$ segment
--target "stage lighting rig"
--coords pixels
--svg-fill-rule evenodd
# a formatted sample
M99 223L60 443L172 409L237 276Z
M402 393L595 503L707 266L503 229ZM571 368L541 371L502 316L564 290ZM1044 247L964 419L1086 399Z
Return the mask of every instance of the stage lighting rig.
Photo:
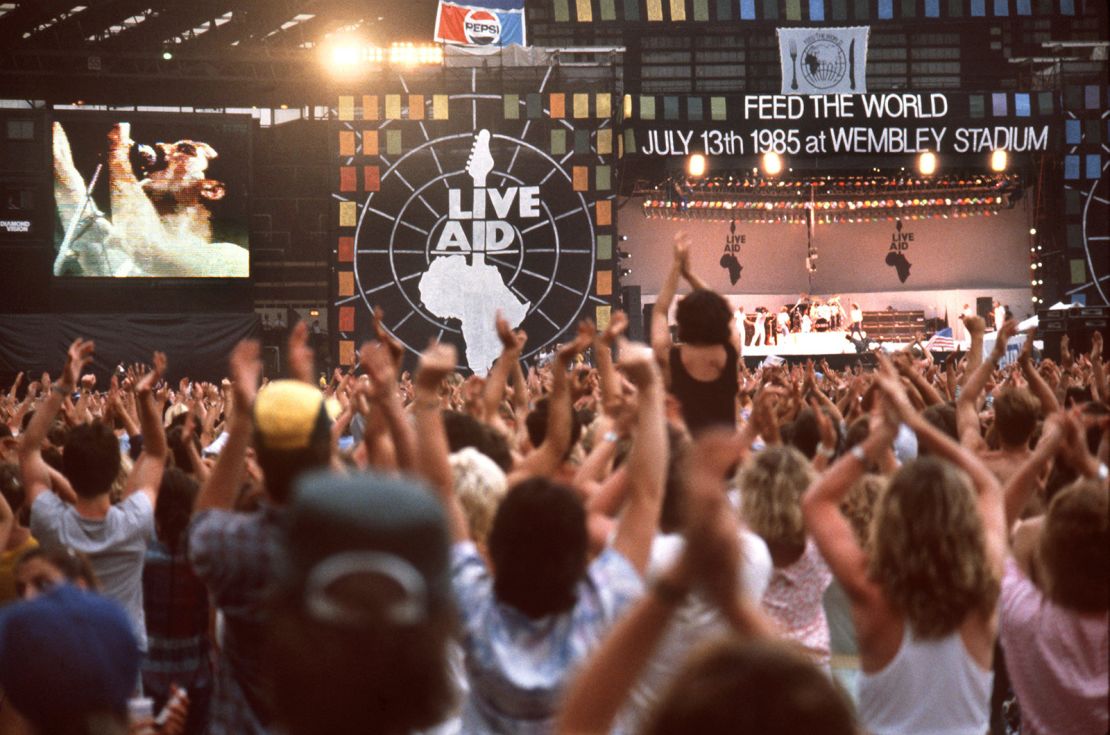
M1004 149L997 149L992 151L990 159L990 167L993 172L1002 172L1006 170L1008 166L1008 152Z
M707 166L706 157L702 154L698 153L694 153L687 158L686 172L689 178L697 179L702 177L706 174Z

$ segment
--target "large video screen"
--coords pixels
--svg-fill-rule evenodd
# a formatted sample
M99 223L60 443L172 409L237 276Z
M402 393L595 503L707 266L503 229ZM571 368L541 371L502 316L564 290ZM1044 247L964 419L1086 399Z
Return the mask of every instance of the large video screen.
M57 113L52 132L53 175L56 213L54 273L55 277L95 278L247 278L251 272L248 233L248 193L252 119L248 116L234 116L115 112Z

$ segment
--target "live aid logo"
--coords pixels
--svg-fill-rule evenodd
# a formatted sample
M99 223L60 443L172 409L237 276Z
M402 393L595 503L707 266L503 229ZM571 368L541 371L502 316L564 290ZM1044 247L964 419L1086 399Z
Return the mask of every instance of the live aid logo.
M452 249L467 253L483 253L504 252L520 244L519 230L506 220L514 210L519 220L540 218L540 199L538 186L521 187L509 187L503 190L475 187L471 192L469 209L463 204L464 192L460 189L450 189L448 193L449 206L448 217L438 237L434 250L436 254L446 254ZM487 220L491 214L495 217Z

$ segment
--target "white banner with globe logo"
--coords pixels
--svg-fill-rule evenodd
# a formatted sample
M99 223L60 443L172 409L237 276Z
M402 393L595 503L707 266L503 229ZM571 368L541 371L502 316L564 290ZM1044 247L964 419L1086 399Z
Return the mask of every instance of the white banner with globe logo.
M782 72L782 94L791 95L861 94L866 92L866 63L869 26L830 28L777 28Z

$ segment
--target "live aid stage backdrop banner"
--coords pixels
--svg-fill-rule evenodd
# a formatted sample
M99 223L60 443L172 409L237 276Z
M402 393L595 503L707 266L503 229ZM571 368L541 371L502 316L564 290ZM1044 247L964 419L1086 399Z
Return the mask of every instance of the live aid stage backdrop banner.
M779 296L794 300L803 291L820 296L841 294L868 309L897 308L925 309L927 317L943 317L946 308L953 324L963 303L974 304L974 295L1005 295L1013 313L1020 318L1031 313L1029 210L1032 191L1012 208L992 216L860 223L816 224L812 243L818 254L811 284L805 266L807 235L805 224L767 224L645 219L640 213L641 200L634 199L622 208L621 232L630 238L621 244L632 256L623 263L633 272L621 284L641 286L644 302L653 302L672 260L672 234L683 230L692 237L691 266L711 287L748 307L756 305L779 308Z
M416 78L385 74L370 88L339 97L336 117L335 242L332 312L334 346L340 365L354 364L358 345L373 335L373 308L384 310L383 325L415 356L434 338L457 345L461 366L483 375L501 350L494 323L497 312L529 334L524 357L549 349L585 316L607 325L614 298L615 167L614 96L603 82L575 79L551 68L538 70L533 81L511 82L489 74L441 72Z

